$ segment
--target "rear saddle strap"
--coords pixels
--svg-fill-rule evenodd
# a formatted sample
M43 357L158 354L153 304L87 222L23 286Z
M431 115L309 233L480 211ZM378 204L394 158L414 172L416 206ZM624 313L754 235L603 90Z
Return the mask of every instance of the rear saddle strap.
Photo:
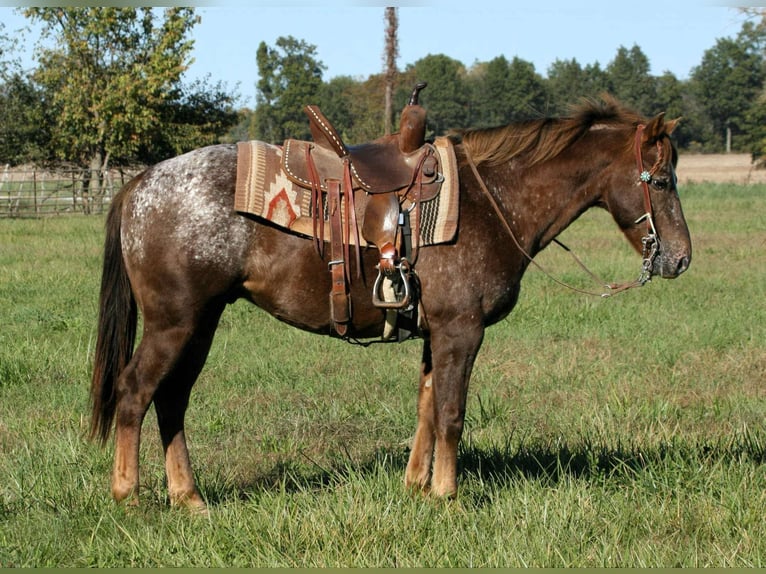
M329 188L328 199L328 211L331 227L330 231L331 241L331 259L328 265L331 271L332 285L330 296L330 304L331 316L335 329L341 337L346 335L351 317L351 311L347 280L348 270L347 259L343 246L348 244L344 239L341 210L341 182L336 179L331 179L326 182ZM346 197L354 194L344 193Z

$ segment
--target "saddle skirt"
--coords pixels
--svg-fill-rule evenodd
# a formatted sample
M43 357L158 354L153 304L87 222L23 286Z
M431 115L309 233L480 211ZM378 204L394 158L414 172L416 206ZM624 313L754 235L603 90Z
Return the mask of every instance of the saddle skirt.
M235 209L268 221L293 233L310 238L314 237L311 207L311 188L285 171L285 154L307 144L303 142L289 141L287 148L258 141L238 142L238 156L235 198ZM448 242L453 239L457 231L459 208L459 184L453 143L447 138L437 138L432 145L438 158L441 185L427 185L428 192L421 195L418 245L425 246ZM364 215L371 195L364 185L354 185L355 211L360 228L364 225ZM365 247L369 244L360 233L360 247ZM336 177L336 174L320 174L323 178ZM289 161L288 170L294 164Z

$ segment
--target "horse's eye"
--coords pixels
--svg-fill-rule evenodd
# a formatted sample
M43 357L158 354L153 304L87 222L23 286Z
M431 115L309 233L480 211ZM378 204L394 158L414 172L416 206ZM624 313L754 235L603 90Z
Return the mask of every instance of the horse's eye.
M661 190L665 190L668 186L668 181L664 179L652 179L652 184L656 189Z

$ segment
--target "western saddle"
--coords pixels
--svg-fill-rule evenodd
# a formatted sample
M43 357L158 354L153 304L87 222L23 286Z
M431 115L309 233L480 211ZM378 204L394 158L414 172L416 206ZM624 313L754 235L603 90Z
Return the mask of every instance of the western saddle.
M373 305L388 310L389 321L399 313L411 313L414 307L411 275L418 248L419 205L421 201L431 199L438 193L443 179L440 172L439 157L433 145L425 141L426 112L418 103L419 93L427 83L419 83L414 87L409 101L402 111L399 132L356 146L348 146L316 105L307 105L304 110L309 119L313 142L289 140L284 144L283 169L291 180L311 190L311 205L314 241L319 255L324 256L325 222L329 222L330 231L331 313L335 329L340 336L346 336L353 309L349 296L351 244L355 245L357 275L361 275L361 240L378 248L380 255L372 296ZM390 337L392 332L389 326L383 338Z

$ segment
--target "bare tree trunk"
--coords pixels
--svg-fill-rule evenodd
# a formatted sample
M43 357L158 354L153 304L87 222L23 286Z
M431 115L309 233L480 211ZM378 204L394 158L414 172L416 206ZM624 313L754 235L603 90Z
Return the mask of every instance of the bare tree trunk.
M726 152L727 154L731 152L732 134L731 126L727 125L726 130Z
M85 214L91 214L91 198L95 198L99 196L101 181L100 175L102 164L102 156L100 152L96 151L91 158L89 166L84 174L82 190L81 189L82 199L82 209Z
M385 108L384 133L387 135L391 134L393 98L393 90L397 72L396 64L396 60L398 56L398 21L397 8L388 6L385 10L386 27L385 36L385 51L384 55L385 63Z

